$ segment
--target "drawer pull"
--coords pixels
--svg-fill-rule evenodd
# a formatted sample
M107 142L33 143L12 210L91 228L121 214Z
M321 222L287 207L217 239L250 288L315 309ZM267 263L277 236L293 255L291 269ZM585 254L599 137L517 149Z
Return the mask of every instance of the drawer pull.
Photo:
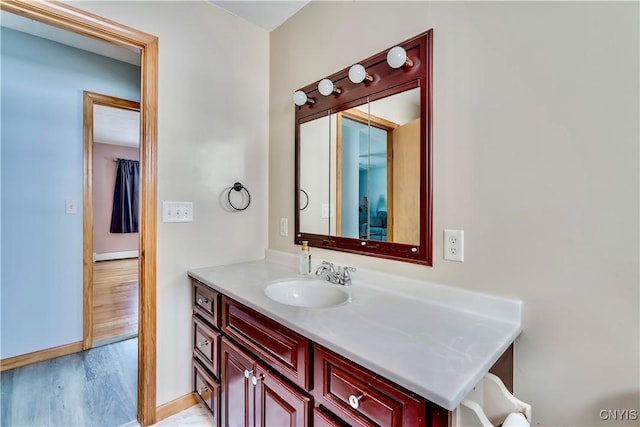
M244 374L245 378L249 379L251 376L253 372L253 370L251 370L245 369Z
M252 384L255 386L257 385L260 380L264 379L264 376L262 375L258 376L260 377L253 376L251 380Z
M204 339L206 340L200 341L197 343L197 347L200 348L208 346L209 344L208 340Z
M208 392L209 390L207 386L202 387L204 388L199 388L197 391L199 395L203 395L201 394Z
M209 302L210 301L206 298L201 297L201 298L198 299L198 304L202 305L204 304L208 304Z
M359 405L359 401L364 397L364 394L360 394L357 398L355 395L350 395L349 398L349 402L350 406L354 409L358 409Z

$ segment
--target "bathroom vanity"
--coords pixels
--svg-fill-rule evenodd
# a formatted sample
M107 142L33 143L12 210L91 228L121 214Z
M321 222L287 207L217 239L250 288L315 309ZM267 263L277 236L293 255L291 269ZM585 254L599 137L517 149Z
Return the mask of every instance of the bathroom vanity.
M358 425L367 426L451 426L451 413L511 345L520 332L521 302L368 271L357 271L349 289L339 289L349 295L345 301L319 308L298 307L274 301L264 293L268 286L292 279L314 282L318 278L297 276L292 260L281 254L272 254L267 260L190 270L193 301L193 380L195 394L211 413L217 425L326 426Z

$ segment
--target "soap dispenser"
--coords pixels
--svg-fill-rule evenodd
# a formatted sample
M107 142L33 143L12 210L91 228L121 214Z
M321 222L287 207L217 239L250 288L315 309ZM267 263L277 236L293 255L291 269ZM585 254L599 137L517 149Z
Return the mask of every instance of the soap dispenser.
M310 250L308 245L308 241L302 241L302 245L301 252L299 256L299 274L304 275L309 275L311 272L311 259Z

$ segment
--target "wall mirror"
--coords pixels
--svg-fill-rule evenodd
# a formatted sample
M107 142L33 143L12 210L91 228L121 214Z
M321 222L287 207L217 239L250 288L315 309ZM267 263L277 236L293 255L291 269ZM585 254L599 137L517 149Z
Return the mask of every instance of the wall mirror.
M295 243L308 240L312 246L411 262L432 265L431 65L432 29L424 33L297 91L294 96L296 125L296 193L295 197L296 221Z

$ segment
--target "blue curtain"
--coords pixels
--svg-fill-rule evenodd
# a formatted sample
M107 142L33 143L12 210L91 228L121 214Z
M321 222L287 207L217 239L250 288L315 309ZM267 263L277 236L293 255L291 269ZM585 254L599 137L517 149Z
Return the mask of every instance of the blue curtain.
M117 170L113 201L113 205L110 230L111 233L138 233L139 192L139 161L118 159L117 164Z

